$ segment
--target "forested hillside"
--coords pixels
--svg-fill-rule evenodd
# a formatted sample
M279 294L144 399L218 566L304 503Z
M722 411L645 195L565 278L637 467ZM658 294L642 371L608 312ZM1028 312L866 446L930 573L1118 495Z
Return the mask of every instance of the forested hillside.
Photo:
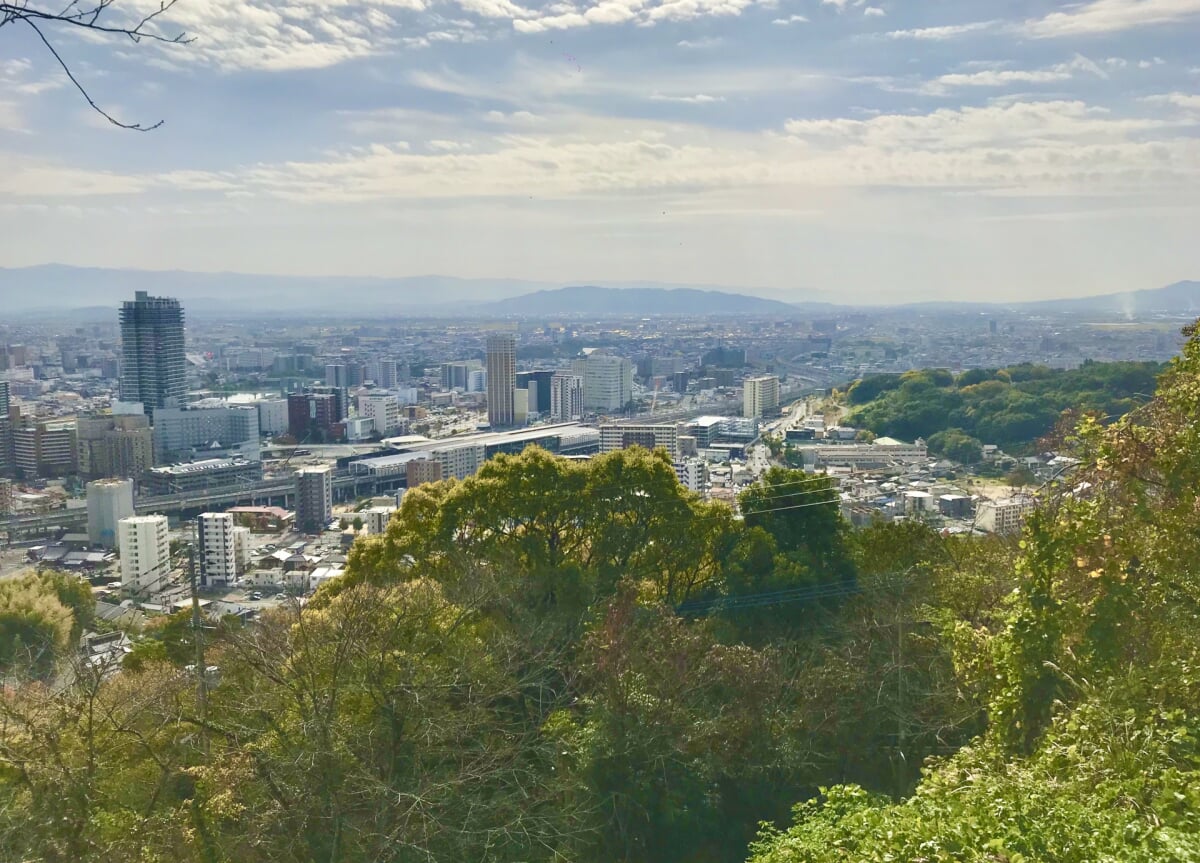
M847 402L853 409L847 422L875 433L910 440L947 432L951 439L965 437L1014 449L1026 448L1053 430L1063 411L1094 414L1114 420L1150 398L1162 367L1156 363L1121 362L1109 363L1089 362L1074 370L1057 370L1035 365L1020 365L998 370L969 370L955 377L949 371L932 369L893 375L872 375L855 382L847 392ZM931 446L939 453L947 448L936 441Z
M1200 347L1193 340L1151 404L1109 428L1088 420L1075 440L1083 463L1021 540L945 538L915 522L849 530L827 479L777 469L742 498L743 519L682 489L666 457L634 449L576 464L535 449L489 461L474 478L409 491L385 536L355 543L345 577L322 588L310 602L248 626L215 625L203 630L205 662L219 667L202 688L191 669L192 631L170 618L137 647L130 667L107 678L71 664L71 637L90 612L50 578L30 578L0 598L6 685L0 697L0 861L285 861L550 861L680 863L924 860L1192 860L1196 856L1200 615Z

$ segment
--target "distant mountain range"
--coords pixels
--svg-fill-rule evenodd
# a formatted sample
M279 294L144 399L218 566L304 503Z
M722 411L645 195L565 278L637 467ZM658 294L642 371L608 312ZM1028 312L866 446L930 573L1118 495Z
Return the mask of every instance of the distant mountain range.
M47 265L23 268L0 268L0 316L68 312L83 320L111 320L116 306L139 290L180 299L189 315L200 318L242 316L301 317L311 315L348 317L359 316L529 316L758 315L826 314L863 305L831 302L831 296L818 291L789 291L788 302L759 295L775 292L708 285L685 285L650 282L627 282L570 286L514 279L466 279L434 275L397 278L294 276L91 268ZM1140 316L1157 313L1200 315L1200 281L1181 281L1161 288L1078 298L1016 303L929 302L890 307L953 311L1013 309L1029 312Z

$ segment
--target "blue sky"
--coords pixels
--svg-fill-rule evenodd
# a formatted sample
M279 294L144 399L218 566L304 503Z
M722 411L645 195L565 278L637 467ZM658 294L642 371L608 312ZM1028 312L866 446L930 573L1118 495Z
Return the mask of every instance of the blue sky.
M861 0L179 0L162 27L196 37L186 47L62 37L57 44L100 104L122 120L165 124L153 133L122 132L89 111L30 33L9 25L0 35L0 265L49 263L158 269L397 276L429 273L569 282L633 280L723 284L781 297L813 288L845 300L1024 299L1155 287L1200 273L1200 0L1094 0L1082 3ZM157 0L116 0L114 16L157 7Z

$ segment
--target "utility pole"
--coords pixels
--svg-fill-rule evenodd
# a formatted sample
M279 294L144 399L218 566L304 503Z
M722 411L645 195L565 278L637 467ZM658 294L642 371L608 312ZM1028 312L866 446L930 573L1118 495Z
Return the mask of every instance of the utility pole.
M207 683L199 600L195 567L195 543L189 540L188 551L188 570L192 612L192 622L195 656L194 660L197 676L197 692L198 706L201 722L201 742L203 754L207 757L209 748L208 743L207 714Z

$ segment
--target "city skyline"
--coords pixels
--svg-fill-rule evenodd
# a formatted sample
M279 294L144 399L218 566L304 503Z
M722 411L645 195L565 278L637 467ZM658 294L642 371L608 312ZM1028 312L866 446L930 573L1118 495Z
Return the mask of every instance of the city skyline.
M11 267L53 262L95 266L344 276L423 274L554 282L661 281L761 288L782 299L799 289L830 291L852 303L981 296L1007 300L1113 292L1160 286L1200 273L1200 252L1189 239L1200 210L1200 70L1191 54L1200 30L1200 6L1192 0L1093 0L1073 6L1037 1L1002 10L975 0L950 6L838 0L796 2L556 4L366 0L339 5L319 22L306 8L259 3L180 3L164 25L189 31L194 44L121 51L68 38L60 45L101 105L127 121L166 124L149 134L120 133L82 104L36 43L7 33L0 73L0 155L11 168L0 181L0 254Z

